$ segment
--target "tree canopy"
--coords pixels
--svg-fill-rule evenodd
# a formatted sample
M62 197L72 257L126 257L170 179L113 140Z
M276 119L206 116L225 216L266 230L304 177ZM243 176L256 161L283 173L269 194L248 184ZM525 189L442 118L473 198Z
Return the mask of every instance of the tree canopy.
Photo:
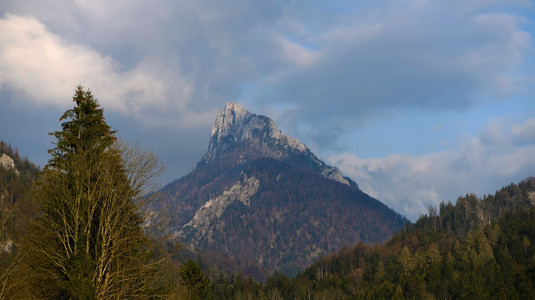
M34 271L29 278L29 287L34 296L49 298L101 299L110 298L139 298L148 297L151 285L149 274L154 271L149 262L149 241L142 226L145 219L143 214L144 194L143 184L148 182L158 171L157 157L148 155L137 158L122 155L129 152L117 145L115 133L106 122L102 109L90 91L78 86L73 97L74 108L67 110L60 118L62 130L50 133L55 137L54 148L49 151L51 157L36 187L35 196L40 206L40 213L33 227L33 236L26 245L30 254L24 259ZM131 164L138 164L138 159L146 159L150 168L132 170Z

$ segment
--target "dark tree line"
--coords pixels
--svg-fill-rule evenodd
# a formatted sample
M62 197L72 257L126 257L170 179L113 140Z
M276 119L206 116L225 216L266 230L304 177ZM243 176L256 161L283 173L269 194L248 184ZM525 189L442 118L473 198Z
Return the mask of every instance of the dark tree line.
M458 199L456 203L441 203L438 210L430 206L428 214L421 216L415 224L410 224L383 245L369 245L360 243L319 260L294 278L289 278L279 273L272 275L263 284L239 276L224 280L214 281L213 285L216 295L225 295L217 299L424 299L535 299L535 178L529 178L517 184L512 184L499 190L495 195L488 195L480 199L474 195L467 195Z
M14 168L6 165L0 166L0 300L8 287L4 283L12 276L13 270L15 253L17 252L19 247L28 228L30 216L35 216L36 212L35 207L35 203L30 196L30 191L39 171L38 167L29 161L27 157L22 158L17 149L12 147L9 143L0 140L0 157L4 155L6 161L10 159L14 161Z

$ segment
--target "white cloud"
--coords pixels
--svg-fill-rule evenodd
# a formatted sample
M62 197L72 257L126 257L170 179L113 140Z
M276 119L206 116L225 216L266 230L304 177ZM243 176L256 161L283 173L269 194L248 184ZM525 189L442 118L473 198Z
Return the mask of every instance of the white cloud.
M130 70L121 71L112 57L102 55L88 46L67 43L49 30L35 18L7 14L0 21L0 88L14 91L30 102L40 105L56 105L62 107L70 106L68 98L72 95L76 85L81 84L91 89L100 102L108 109L143 118L152 118L152 123L160 119L156 116L145 115L147 111L182 110L191 98L191 83L166 69L162 64L147 57ZM172 96L173 102L168 101Z
M303 67L313 64L319 55L318 53L306 48L299 44L291 41L284 37L281 36L277 38L283 53L290 63Z
M393 155L382 158L374 158L364 159L348 153L328 157L329 162L339 167L343 173L354 179L359 185L362 190L377 198L414 221L421 214L425 213L429 204L437 207L440 201L456 201L457 197L470 193L481 195L491 193L515 180L519 181L525 177L535 175L535 141L519 146L514 144L512 136L499 134L497 139L488 139L489 132L522 132L533 126L533 118L520 125L512 127L509 125L492 122L476 137L465 141L456 149L415 157L404 155Z
M0 20L0 66L3 74L0 80L0 86L13 89L41 104L58 104L66 95L70 95L81 76L92 72L101 73L108 71L113 68L110 58L101 57L95 52L80 46L63 44L59 38L47 31L44 25L34 18L11 15L7 15Z
M523 143L530 143L535 144L535 118L533 118L528 120L521 124L513 126L511 130L512 135Z

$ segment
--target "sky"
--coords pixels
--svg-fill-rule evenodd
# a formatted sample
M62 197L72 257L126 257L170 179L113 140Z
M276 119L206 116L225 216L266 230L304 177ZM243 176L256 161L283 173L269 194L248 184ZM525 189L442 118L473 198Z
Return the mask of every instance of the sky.
M289 0L282 1L198 0L105 1L101 0L0 0L0 139L10 143L24 156L42 166L46 164L53 139L47 133L60 129L59 118L64 111L73 107L72 96L78 83L90 89L103 108L107 121L122 139L157 153L167 168L160 181L164 185L189 173L207 150L210 131L217 113L229 101L240 104L251 112L271 117L283 132L301 140L319 157L356 181L362 190L414 221L430 207L472 193L481 196L535 174L535 2L526 0L452 0L448 1L416 0L345 1Z

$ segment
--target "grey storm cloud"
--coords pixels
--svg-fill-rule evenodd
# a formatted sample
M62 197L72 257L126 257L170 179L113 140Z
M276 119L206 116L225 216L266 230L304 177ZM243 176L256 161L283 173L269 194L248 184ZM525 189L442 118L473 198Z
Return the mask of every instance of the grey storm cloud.
M295 125L314 116L327 122L306 127L316 141L324 139L324 144L332 143L335 136L331 132L343 132L345 127L359 126L367 120L386 115L391 111L417 110L464 110L473 106L478 99L489 98L499 99L521 89L514 71L522 67L523 58L532 48L532 37L520 28L521 18L512 14L500 13L488 13L476 10L469 10L459 14L459 8L438 1L398 2L378 8L381 14L372 9L364 12L357 11L353 14L344 18L337 27L323 33L316 41L317 50L310 50L315 56L309 64L289 70L266 82L265 88L259 90L266 102L280 102L292 108L284 119Z

